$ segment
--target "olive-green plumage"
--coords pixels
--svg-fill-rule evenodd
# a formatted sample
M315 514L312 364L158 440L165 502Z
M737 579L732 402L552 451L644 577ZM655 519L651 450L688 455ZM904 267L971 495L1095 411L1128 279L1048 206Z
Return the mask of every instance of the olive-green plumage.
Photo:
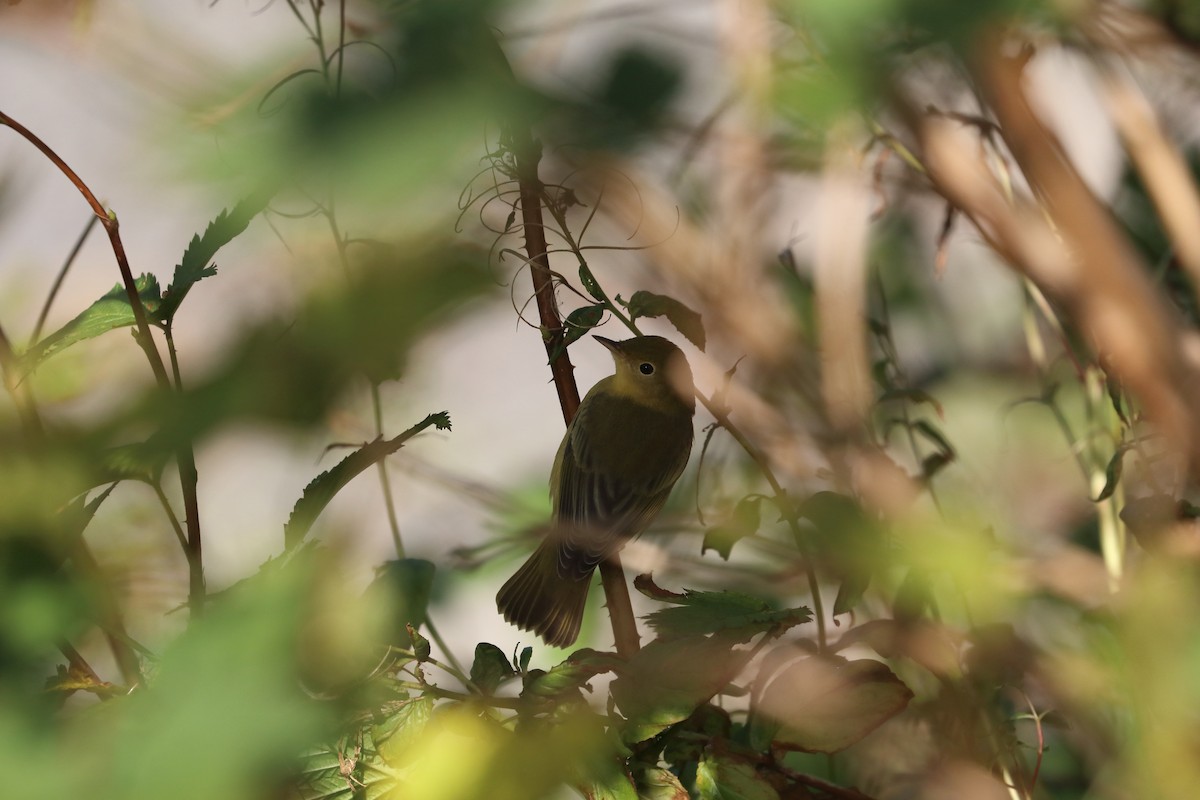
M496 602L504 618L521 629L534 631L549 644L564 647L574 642L578 635L592 573L601 561L618 551L628 539L640 534L659 512L688 461L693 439L694 390L691 371L682 352L665 338L648 336L617 342L595 337L611 351L616 367L615 374L601 380L586 394L560 445L550 480L553 520L550 533L521 568L500 589Z

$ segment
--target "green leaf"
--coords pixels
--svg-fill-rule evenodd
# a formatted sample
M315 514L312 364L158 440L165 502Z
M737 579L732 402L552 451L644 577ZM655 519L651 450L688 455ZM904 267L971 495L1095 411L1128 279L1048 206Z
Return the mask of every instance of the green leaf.
M489 643L484 642L478 644L475 651L475 658L470 671L470 680L486 694L493 694L502 683L516 674L510 663L506 654L496 646Z
M72 345L118 328L134 326L136 320L123 284L116 284L112 289L64 326L30 347L23 355L23 365L26 372L33 372L42 361ZM161 301L161 290L156 278L150 274L144 274L136 279L135 285L143 305L151 315L155 312Z
M857 742L906 707L914 694L883 663L871 660L846 661L840 658L815 656L798 661L781 672L763 691L758 711L772 716L783 723L776 742L777 746L811 752L836 753Z
M656 639L632 657L611 685L611 696L627 720L622 738L629 743L644 741L688 717L737 676L745 665L749 653L733 649L744 638L737 633L721 632L708 637L694 636L670 640Z
M564 333L562 340L550 356L548 363L553 363L567 347L579 339L600 322L605 311L605 306L599 304L582 307L571 312L565 321L563 329Z
M759 776L753 762L733 754L707 755L700 761L697 768L696 787L700 800L779 800L779 794L765 779Z
M590 269L586 263L581 263L579 270L579 278L584 288L593 299L603 302L606 298L605 294Z
M392 439L377 439L356 450L328 471L322 473L310 482L295 505L284 530L285 548L291 549L302 541L321 512L337 493L354 478L387 456L399 450L407 441L431 426L441 430L449 430L450 420L446 411L429 415L423 420Z
M388 644L404 650L413 646L413 639L408 630L410 626L415 629L421 627L426 622L436 568L432 562L421 559L401 559L389 561L378 568L375 581L365 590L373 606L388 609L387 617L393 621Z
M700 314L691 309L676 299L646 291L637 291L630 299L627 305L632 320L645 317L652 318L665 316L672 325L699 349L703 351L706 345L706 334Z
M637 790L635 796L639 800L689 800L689 795L677 776L669 770L661 767L651 767L639 772L636 777L636 786Z
M429 696L421 696L403 702L388 716L372 726L371 733L375 746L387 757L389 762L398 765L404 763L404 753L420 740L432 715L435 701Z
M736 505L729 520L722 524L714 526L706 530L702 544L702 555L710 548L715 550L724 560L728 560L733 546L743 538L756 534L761 524L760 504L763 499L761 495L752 495L742 498Z
M676 595L670 600L675 606L659 610L646 615L645 619L664 638L721 632L736 636L736 641L745 641L757 634L772 629L783 630L811 620L811 611L806 608L775 609L767 601L749 595L727 591L711 592L686 590L682 595Z
M584 688L594 676L613 671L623 665L623 661L613 654L585 648L573 653L566 659L548 671L531 671L527 674L521 697L557 698L567 692Z
M259 193L241 201L230 210L224 210L209 224L202 236L198 234L193 237L175 270L171 282L163 295L161 306L155 311L155 318L168 323L173 318L183 300L193 285L202 279L216 274L216 270L210 263L218 250L242 233L253 218L265 208L270 199L270 193Z

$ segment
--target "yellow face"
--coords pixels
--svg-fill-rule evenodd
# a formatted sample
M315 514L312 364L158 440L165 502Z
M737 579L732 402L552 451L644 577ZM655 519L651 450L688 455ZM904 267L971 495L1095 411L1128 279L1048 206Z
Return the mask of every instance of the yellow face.
M595 338L607 347L613 355L616 368L613 387L617 393L647 405L656 406L684 406L689 409L694 408L694 388L691 370L683 353L671 342L659 336L646 336L617 342L597 336Z

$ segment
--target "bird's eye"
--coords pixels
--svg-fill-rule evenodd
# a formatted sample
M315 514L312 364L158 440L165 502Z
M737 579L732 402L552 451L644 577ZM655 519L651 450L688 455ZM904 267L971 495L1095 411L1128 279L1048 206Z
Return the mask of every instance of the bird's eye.
M640 372L644 375L650 375L654 373L655 369L654 365L648 362L642 362L639 367Z

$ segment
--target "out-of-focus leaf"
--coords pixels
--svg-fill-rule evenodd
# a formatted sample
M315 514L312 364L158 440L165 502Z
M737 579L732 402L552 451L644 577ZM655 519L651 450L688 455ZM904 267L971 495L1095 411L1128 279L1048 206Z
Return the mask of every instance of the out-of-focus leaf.
M632 319L647 317L651 318L665 316L672 325L699 349L703 351L706 345L706 336L701 315L674 298L642 290L635 292L628 302L627 306Z
M942 453L949 457L953 457L956 452L945 436L936 426L926 420L916 420L912 426L914 430L936 445Z
M728 560L733 546L743 538L754 535L758 531L761 521L760 505L763 498L759 494L742 498L735 507L729 520L706 530L702 544L702 555L710 548L715 549L724 560Z
M1123 456L1134 445L1126 443L1117 448L1110 459L1106 467L1105 474L1106 483L1094 501L1098 503L1107 499L1113 495L1121 478L1123 466Z
M204 616L193 619L187 630L161 655L151 689L126 697L121 713L92 718L88 741L103 749L110 786L96 785L90 796L134 798L172 797L181 800L205 800L216 797L247 797L254 788L282 781L295 754L313 746L328 722L328 710L307 696L299 687L295 655L311 573L304 562L294 562L262 573L209 603Z
M32 346L24 353L22 360L25 371L32 372L42 361L72 345L118 328L134 326L136 319L123 284L116 284L112 289L64 326ZM151 316L158 308L161 301L161 291L156 277L150 274L143 274L135 280L135 285L143 305Z
M389 561L377 569L377 577L366 590L372 604L389 608L389 615L394 622L390 627L392 638L386 643L402 649L409 649L412 645L412 638L408 631L409 626L417 629L425 623L427 610L431 597L436 568L432 562L421 559L401 559Z
M775 609L764 600L749 595L727 591L713 592L687 590L668 601L677 605L650 613L645 618L663 639L675 637L721 632L734 636L736 641L745 641L757 634L772 629L784 630L811 620L811 611L806 608Z
M663 738L662 760L674 767L680 774L684 774L695 765L716 740L729 739L733 726L729 713L709 702L699 706L688 719L674 726Z
M893 601L893 616L898 620L903 622L912 621L923 617L932 606L933 597L928 576L923 569L916 567L911 567L898 588Z
M355 451L329 470L322 473L310 482L295 505L284 530L285 547L291 549L302 541L316 518L337 493L354 478L384 458L396 452L411 438L431 426L443 431L450 429L450 420L446 411L429 415L423 420L397 436L387 440L377 439Z
M938 623L923 621L902 622L894 620L878 619L858 624L840 638L837 647L840 652L855 645L866 645L885 659L907 658L944 680L957 680L962 677L963 669L959 651L961 642Z
M486 694L492 694L502 683L516 674L511 665L505 653L493 644L483 642L476 646L474 661L470 670L470 679L478 688Z
M917 404L927 404L933 407L939 418L944 418L944 409L940 402L925 391L916 389L895 387L887 390L880 397L878 402L901 400Z
M884 722L905 708L914 694L883 663L871 660L848 661L838 658L813 656L794 663L779 674L768 685L761 698L759 711L774 717L783 723L776 740L777 746L811 752L836 753L859 741Z
M700 800L779 800L779 794L765 779L759 776L752 761L732 754L708 755L700 761L697 768L696 787Z
M733 649L744 638L741 634L722 631L709 637L697 636L668 640L656 639L633 656L611 685L611 695L627 720L622 739L628 742L640 742L689 717L696 709L737 676L746 663L748 653Z
M827 570L842 581L834 612L840 614L852 610L861 599L884 556L885 542L879 523L870 517L854 499L834 492L818 492L806 499L797 509L798 516L814 525L816 551L825 562Z
M253 218L265 208L270 199L270 194L263 192L240 201L230 210L222 211L207 227L202 235L194 235L175 270L172 280L162 298L161 305L155 310L154 317L167 323L173 318L184 298L193 285L202 279L216 274L216 270L210 263L219 249L242 233Z

